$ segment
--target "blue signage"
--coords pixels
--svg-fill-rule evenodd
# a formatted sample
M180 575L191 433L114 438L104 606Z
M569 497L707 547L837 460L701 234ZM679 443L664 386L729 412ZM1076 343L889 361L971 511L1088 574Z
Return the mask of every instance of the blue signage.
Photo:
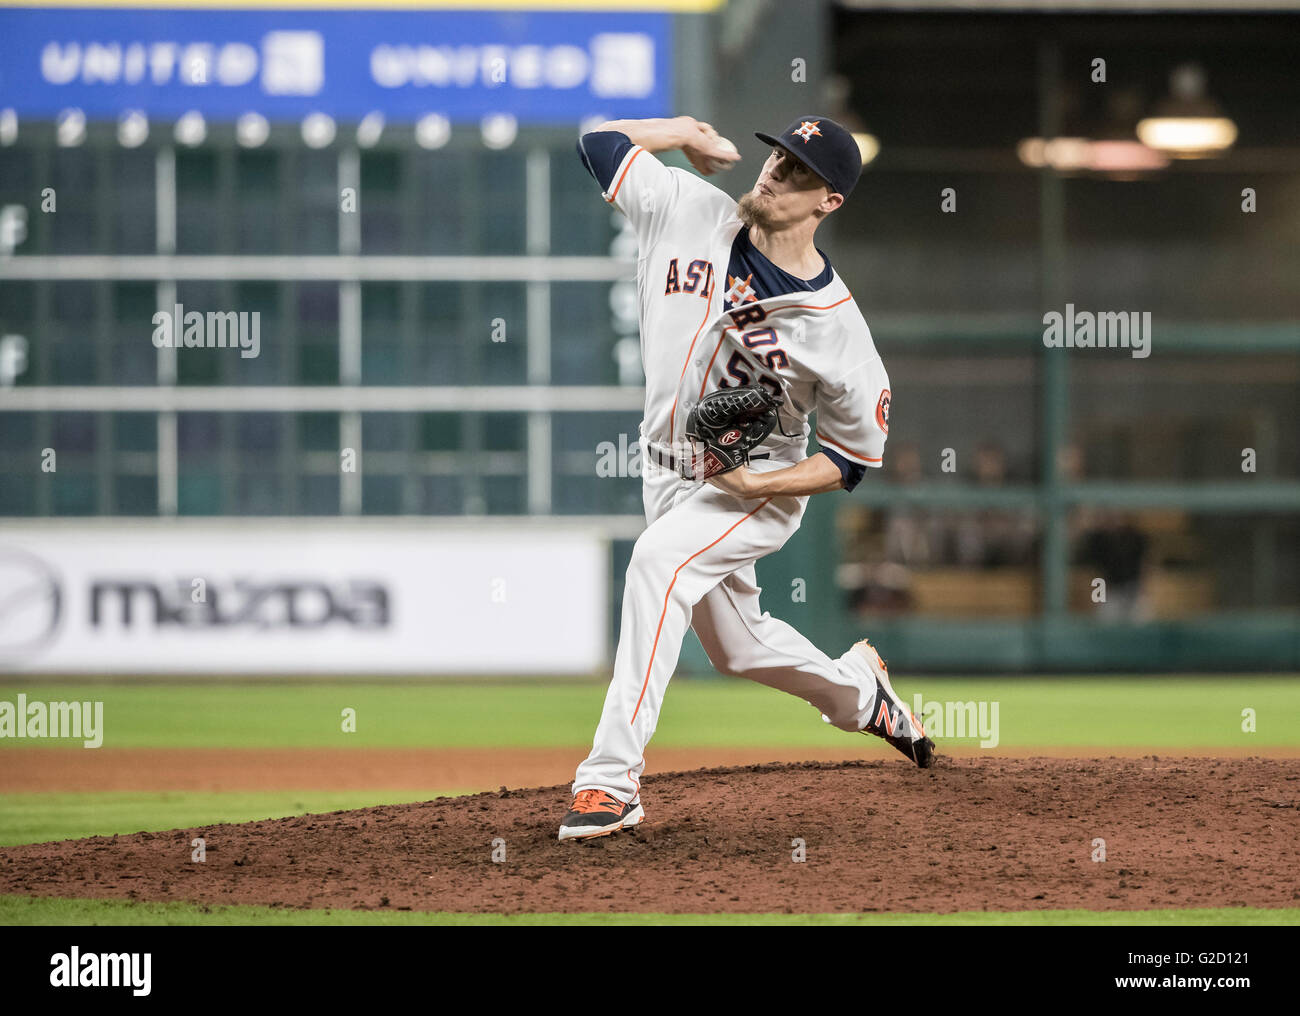
M410 122L434 112L456 123L509 112L521 123L576 123L587 116L646 117L669 115L671 104L671 16L663 13L351 10L4 10L0 10L0 109L13 108L20 118L50 119L64 109L78 108L90 119L116 118L128 109L168 120L193 110L212 120L232 120L250 111L274 120L294 120L314 111L353 121L375 111L396 122Z

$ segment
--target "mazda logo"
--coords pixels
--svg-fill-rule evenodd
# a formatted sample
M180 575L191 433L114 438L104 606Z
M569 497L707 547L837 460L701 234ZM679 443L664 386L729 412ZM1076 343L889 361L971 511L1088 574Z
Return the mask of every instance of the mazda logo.
M45 562L27 552L9 548L0 548L0 659L41 649L54 638L61 616L62 596L58 576Z

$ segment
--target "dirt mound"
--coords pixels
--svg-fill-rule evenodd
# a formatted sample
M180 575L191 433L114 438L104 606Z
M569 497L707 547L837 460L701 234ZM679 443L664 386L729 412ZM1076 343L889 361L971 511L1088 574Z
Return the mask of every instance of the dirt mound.
M1228 906L1293 907L1300 898L1300 761L1288 759L943 759L928 772L897 762L771 764L649 776L642 786L648 821L640 827L587 843L557 843L555 832L568 798L566 787L519 790L297 818L0 849L0 892L36 895L328 907L501 912L932 912L1055 908L1124 909ZM190 840L206 840L206 862L194 863Z

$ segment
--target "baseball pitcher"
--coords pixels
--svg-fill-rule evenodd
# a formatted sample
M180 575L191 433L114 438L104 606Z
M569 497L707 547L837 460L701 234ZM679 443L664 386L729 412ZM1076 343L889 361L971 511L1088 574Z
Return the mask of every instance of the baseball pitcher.
M560 840L604 836L645 819L639 791L645 756L688 627L694 629L715 668L801 696L838 728L881 736L921 768L931 765L935 745L890 686L884 661L866 640L833 660L790 626L761 610L754 562L782 547L799 526L810 495L856 487L868 468L880 467L889 422L890 384L866 323L828 257L813 245L816 228L848 198L862 169L859 150L849 131L825 116L800 117L778 135L756 134L772 149L752 189L737 201L685 170L666 167L654 153L677 148L706 176L738 162L736 148L707 124L685 117L607 122L578 141L580 159L638 235L637 279L646 398L641 430L644 507L648 526L637 541L627 571L620 632L613 673L590 755L577 769L573 802L559 829ZM808 457L809 415L816 410L819 451Z

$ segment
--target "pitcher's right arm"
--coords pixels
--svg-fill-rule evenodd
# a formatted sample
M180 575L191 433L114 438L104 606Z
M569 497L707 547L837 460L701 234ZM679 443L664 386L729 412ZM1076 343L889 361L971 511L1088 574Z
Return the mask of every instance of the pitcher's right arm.
M604 198L626 216L636 230L641 254L645 255L663 235L666 221L678 203L684 188L706 185L684 170L666 168L654 153L680 148L694 166L706 175L723 164L730 164L740 159L707 124L685 116L668 119L625 120L609 121L579 138L578 151L583 164L602 187Z

